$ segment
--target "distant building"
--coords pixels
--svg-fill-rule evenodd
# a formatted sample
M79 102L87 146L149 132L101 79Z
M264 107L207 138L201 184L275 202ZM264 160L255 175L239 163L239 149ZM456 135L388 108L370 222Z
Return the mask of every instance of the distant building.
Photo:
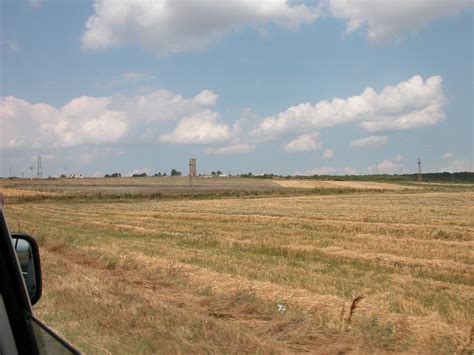
M192 177L196 177L197 175L197 169L196 160L195 158L191 158L189 162L189 176Z

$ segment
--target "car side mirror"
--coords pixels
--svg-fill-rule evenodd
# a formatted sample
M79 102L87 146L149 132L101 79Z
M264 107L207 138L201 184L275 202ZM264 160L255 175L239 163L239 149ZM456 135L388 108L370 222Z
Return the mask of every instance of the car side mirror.
M40 298L42 293L42 282L39 249L36 241L30 235L22 233L11 233L12 241L19 263L29 297L32 305L36 304Z

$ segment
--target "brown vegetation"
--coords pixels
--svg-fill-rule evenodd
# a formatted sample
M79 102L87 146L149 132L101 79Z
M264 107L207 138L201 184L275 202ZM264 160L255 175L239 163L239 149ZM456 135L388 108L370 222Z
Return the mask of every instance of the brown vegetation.
M403 185L392 183L375 182L357 181L331 181L309 180L303 180L275 180L275 183L281 186L289 188L308 188L312 189L317 188L342 188L351 189L374 190L387 190L396 191L412 189L416 189L420 188L415 186L409 185Z
M368 353L372 352L443 353L469 351L472 321L474 317L474 255L474 192L422 193L418 191L343 195L220 199L202 200L58 201L16 203L5 206L12 230L21 229L38 238L44 263L44 296L35 310L38 316L87 353Z

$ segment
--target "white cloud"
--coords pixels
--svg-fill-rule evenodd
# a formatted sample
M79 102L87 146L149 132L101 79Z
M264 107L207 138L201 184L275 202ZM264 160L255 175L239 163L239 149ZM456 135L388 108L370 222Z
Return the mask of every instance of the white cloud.
M335 167L321 167L309 170L308 170L301 172L298 171L294 173L294 175L303 176L324 175L357 175L358 172L357 169L350 167L337 168Z
M441 172L473 172L473 162L468 160L460 160L456 159L454 160L450 160L448 166L443 167L438 170Z
M404 157L400 154L398 154L392 159L396 162L401 162L399 161L403 160Z
M319 132L310 132L312 133L303 134L297 137L293 140L286 144L283 148L285 152L292 153L318 150L322 148L322 144L320 140L320 136Z
M215 106L216 103L218 98L218 95L213 92L209 90L203 90L197 95L196 96L194 100L198 103L204 106Z
M204 49L218 42L222 37L239 31L246 27L257 31L263 38L267 38L270 25L275 25L287 30L297 30L301 25L313 23L321 14L323 6L327 15L347 21L346 32L350 33L362 28L366 28L368 41L378 42L399 37L405 30L414 31L419 30L437 18L454 15L473 6L472 0L403 0L390 3L390 10L387 12L387 2L379 0L322 0L316 5L309 5L310 2L286 0L271 0L256 2L252 0L230 0L226 1L204 0L199 1L187 0L174 1L160 0L151 1L145 0L94 0L94 12L87 20L81 40L83 48L88 49L107 48L130 44L138 45L160 57L173 53ZM40 5L42 0L29 0L30 5Z
M218 41L223 36L239 30L247 26L258 30L271 23L275 24L285 29L296 30L303 24L312 23L318 16L318 10L301 3L297 4L286 0L277 0L257 2L250 0L234 0L224 1L204 0L200 1L186 0L175 1L157 0L153 1L143 0L95 0L94 7L94 13L87 21L82 38L82 46L86 49L106 48L129 44L137 44L158 56L165 56L170 53L176 53L192 50L198 50L206 48Z
M445 114L440 103L435 102L427 107L422 109L421 110L399 115L387 115L383 118L372 120L368 120L361 123L361 127L370 132L402 130L407 130L435 124L445 119Z
M388 136L369 136L367 137L351 141L351 146L358 148L373 147L378 147L387 143L389 139Z
M154 77L153 75L143 74L145 73L133 72L125 72L120 75L120 79L123 81L130 82L144 81L153 79Z
M219 113L207 110L186 117L181 120L175 130L171 133L160 135L159 141L165 143L198 144L206 144L225 141L229 139L231 131L228 125L224 123L219 122Z
M456 159L455 155L452 153L448 152L443 155L442 158L447 161L448 165L440 168L439 171L442 172L466 172L464 171L472 172L473 170L473 162L469 160Z
M442 157L443 159L448 160L454 159L454 154L452 153L445 153Z
M403 166L399 163L389 160L385 160L381 162L370 166L369 166L367 170L369 174L390 174L399 173L402 167Z
M378 42L398 38L405 30L416 31L422 28L437 18L455 15L462 10L472 7L474 3L470 0L405 0L393 1L389 3L379 0L329 0L329 11L334 17L347 20L346 32L350 33L362 28L367 28L367 39L372 42Z
M239 143L235 144L231 144L231 145L214 148L207 148L203 151L209 155L235 155L246 154L254 151L256 147L252 144Z
M131 96L114 96L111 104L111 108L126 113L135 119L150 122L155 122L173 120L178 119L184 116L196 113L215 105L218 95L209 90L204 90L199 93L193 98L185 98L169 90L156 90L145 95Z
M429 125L433 125L445 118L445 114L442 107L446 101L442 86L442 78L438 76L433 76L424 81L418 74L407 81L402 82L395 86L387 86L378 95L373 88L368 87L358 96L353 96L346 99L335 98L331 101L321 101L313 105L309 103L304 103L291 107L275 116L268 117L261 122L258 127L251 132L252 136L259 139L271 139L290 132L301 132L344 124L358 123L369 132L412 129Z
M186 98L167 90L157 90L146 95L130 96L93 97L83 96L73 99L61 108L57 108L51 105L43 103L33 104L25 100L11 96L0 98L0 122L2 129L0 148L7 148L69 147L87 144L104 144L113 143L124 139L133 133L133 128L140 129L151 127L156 122L177 120L184 117L202 113L209 115L217 115L207 108L215 105L218 95L208 90L203 90L194 97Z
M28 4L29 6L34 8L38 8L42 6L43 0L28 0Z
M3 135L0 144L2 148L37 147L44 146L67 147L87 143L96 144L114 142L124 136L128 128L125 114L107 109L109 98L95 98L84 96L73 100L60 109L46 104L30 104L28 101L9 96L11 97L3 97L0 101L0 121L2 125Z
M333 159L334 153L332 149L325 149L322 155L322 159L327 160L331 159L332 157Z

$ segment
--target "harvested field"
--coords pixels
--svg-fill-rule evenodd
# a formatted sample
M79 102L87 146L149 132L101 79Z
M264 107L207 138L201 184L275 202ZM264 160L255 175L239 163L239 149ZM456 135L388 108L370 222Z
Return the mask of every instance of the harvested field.
M51 192L41 191L23 189L7 188L1 188L0 192L4 194L5 198L9 199L10 198L14 198L35 197L49 197L57 195L57 194Z
M391 183L371 182L357 181L330 181L308 180L275 180L275 183L281 186L289 188L305 188L309 189L320 188L345 188L349 189L376 190L387 190L396 191L410 189L419 189L415 186L403 185Z
M11 229L32 233L39 241L43 260L44 296L35 309L38 316L86 353L326 353L451 353L472 351L472 330L474 315L474 192L392 192L384 193L192 200L66 201L18 202L5 206Z
M90 195L101 194L105 196L127 195L138 196L142 195L162 194L175 196L179 195L200 194L209 194L223 192L232 192L236 193L240 192L251 191L269 192L284 189L283 187L275 183L270 179L251 179L217 177L213 178L207 177L196 177L191 180L187 177L168 177L112 178L85 178L69 179L65 178L55 179L33 180L26 179L0 180L0 188L46 192L53 192L64 196Z

